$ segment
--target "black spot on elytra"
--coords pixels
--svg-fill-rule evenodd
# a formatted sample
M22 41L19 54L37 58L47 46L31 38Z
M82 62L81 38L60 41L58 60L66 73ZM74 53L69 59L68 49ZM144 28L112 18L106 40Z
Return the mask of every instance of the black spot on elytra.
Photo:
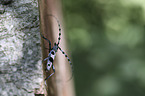
M54 63L53 62L53 58L51 57L49 58L50 62Z
M51 54L54 55L54 52L52 50Z

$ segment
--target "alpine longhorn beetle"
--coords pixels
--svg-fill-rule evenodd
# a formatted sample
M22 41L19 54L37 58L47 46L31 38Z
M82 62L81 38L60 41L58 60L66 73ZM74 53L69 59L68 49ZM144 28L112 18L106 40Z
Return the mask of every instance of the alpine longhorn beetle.
M46 80L52 76L55 72L55 68L53 64L54 58L55 60L56 53L58 50L59 49L62 53L63 54L64 54L68 61L71 67L71 68L73 72L73 67L71 62L69 58L65 53L59 46L60 41L61 37L60 38L61 34L61 29L60 24L57 18L53 15L49 14L49 16L51 16L55 18L58 24L59 29L59 33L58 42L53 44L55 45L51 48L51 44L50 40L49 40L40 33L42 38L49 42L49 52L48 57L43 60L44 61L48 60L47 61L47 66L45 70L46 70L50 71L51 67L53 69L53 73L52 73L47 77L45 79L45 83L46 81ZM71 76L70 80L72 78Z

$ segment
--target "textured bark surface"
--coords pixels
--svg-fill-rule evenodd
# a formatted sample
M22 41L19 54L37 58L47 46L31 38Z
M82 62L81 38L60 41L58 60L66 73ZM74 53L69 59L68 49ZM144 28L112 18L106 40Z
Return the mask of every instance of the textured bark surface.
M33 90L40 87L40 83L42 82L42 78L41 55L40 47L39 18L38 5L37 0L1 0L0 3L0 96L34 96Z

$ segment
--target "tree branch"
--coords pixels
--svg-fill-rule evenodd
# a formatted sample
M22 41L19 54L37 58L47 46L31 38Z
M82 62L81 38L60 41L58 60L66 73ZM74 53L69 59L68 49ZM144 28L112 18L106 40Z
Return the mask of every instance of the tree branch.
M74 96L74 93L72 80L68 81L69 77L71 77L70 72L64 70L68 70L69 66L68 62L65 61L67 60L63 54L60 51L55 54L57 54L55 59L53 63L54 67L55 65L56 70L55 74L52 76L47 80L47 84L46 89L45 96ZM41 33L42 33L44 37L45 37L49 40L50 40L52 46L54 46L54 42L58 42L55 40L57 40L59 32L57 21L51 16L47 15L50 14L54 15L60 22L61 20L61 19L57 17L60 17L61 12L60 8L61 9L60 5L59 0L38 0L39 2L40 20ZM49 52L47 48L49 48L49 43L45 40L43 38L41 39L42 43L42 50L43 60L47 57L48 57ZM43 75L44 79L48 76L53 72L52 68L51 71L47 72L46 71L46 62L43 62ZM63 36L61 37L60 46L64 51L65 49L64 35L62 32ZM46 48L44 48L45 45Z

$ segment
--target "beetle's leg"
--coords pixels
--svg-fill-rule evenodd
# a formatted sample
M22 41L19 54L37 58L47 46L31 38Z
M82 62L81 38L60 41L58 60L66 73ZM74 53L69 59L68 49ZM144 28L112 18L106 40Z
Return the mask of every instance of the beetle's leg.
M55 68L53 64L52 63L52 68L54 72L51 74L46 78L45 79L45 85L47 85L46 82L46 80L50 78L55 72Z
M46 38L40 33L42 38L49 42L49 53L51 49L51 44L50 40L49 40ZM48 49L48 48L47 47L47 49Z

